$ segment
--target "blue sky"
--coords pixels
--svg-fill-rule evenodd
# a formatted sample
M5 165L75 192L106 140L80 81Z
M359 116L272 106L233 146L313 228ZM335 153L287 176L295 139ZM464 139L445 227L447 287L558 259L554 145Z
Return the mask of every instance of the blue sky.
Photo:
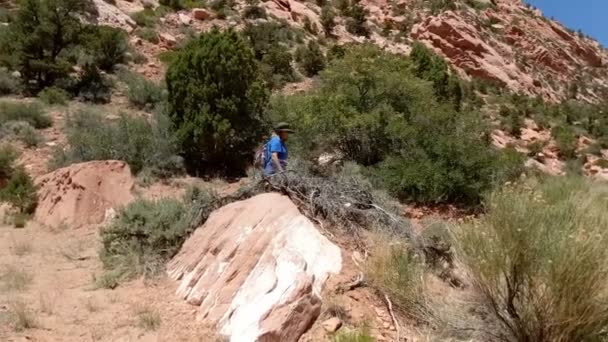
M540 9L546 17L553 17L568 27L576 30L580 29L586 34L600 41L606 47L608 47L608 0L527 0L527 2Z

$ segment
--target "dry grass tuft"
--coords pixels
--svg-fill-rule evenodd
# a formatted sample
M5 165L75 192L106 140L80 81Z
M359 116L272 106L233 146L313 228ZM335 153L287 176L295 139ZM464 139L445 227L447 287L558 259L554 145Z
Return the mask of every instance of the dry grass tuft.
M36 318L34 314L27 306L22 300L15 300L9 303L9 309L10 319L14 330L18 332L28 329L36 328L38 325Z
M16 240L13 236L12 241L12 243L11 250L13 254L20 257L31 253L33 249L32 246L31 242L28 240Z
M362 329L346 330L338 332L332 339L332 342L374 342L376 339L370 335L368 329L364 328Z
M158 330L161 324L161 317L159 312L154 308L150 306L143 306L137 308L136 313L138 320L138 326L143 329L149 331L153 331Z
M102 308L91 298L87 298L84 305L85 305L85 307L89 313L93 313L98 311Z
M381 237L375 236L375 240L372 244L371 254L365 266L365 272L371 286L378 290L383 294L389 297L398 310L422 319L425 312L424 308L423 291L423 283L424 266L422 258L412 250L413 249L404 242L394 241L390 241L385 237Z
M350 321L350 316L347 309L344 306L337 298L325 298L323 302L324 309L323 312L325 317L338 317L341 321L346 322Z
M55 311L55 308L58 295L54 293L46 292L40 292L39 295L39 304L41 312L46 314L49 315L53 315Z
M32 281L32 276L23 269L18 268L12 265L7 265L5 270L0 277L0 281L2 284L2 288L7 291L24 291L29 285Z

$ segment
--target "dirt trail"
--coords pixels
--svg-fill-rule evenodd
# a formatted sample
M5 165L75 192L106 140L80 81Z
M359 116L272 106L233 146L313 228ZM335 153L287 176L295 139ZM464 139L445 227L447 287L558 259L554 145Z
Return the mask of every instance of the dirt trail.
M149 283L140 280L125 284L113 290L96 288L93 277L101 275L102 266L98 258L99 240L96 228L66 229L57 232L31 222L25 229L15 229L11 227L0 225L0 341L214 341L200 324L192 324L195 314L194 308L182 301L176 300L174 294L175 285L162 278ZM37 327L20 331L14 320L15 309L20 307L17 303L24 303ZM159 317L159 329L148 328L158 322ZM22 275L29 277L30 281L21 281ZM25 288L19 288L25 282Z

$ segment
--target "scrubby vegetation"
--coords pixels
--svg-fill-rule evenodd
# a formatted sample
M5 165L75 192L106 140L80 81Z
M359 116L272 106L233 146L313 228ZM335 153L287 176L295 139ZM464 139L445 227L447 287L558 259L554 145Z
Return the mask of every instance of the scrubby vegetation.
M157 201L151 201L140 199L130 204L119 212L117 219L110 225L101 229L102 245L100 256L107 273L100 279L109 284L116 284L123 280L131 279L136 276L150 276L155 275L164 268L164 263L177 253L185 240L196 226L194 222L204 222L216 203L216 196L210 191L193 188L186 193L183 202L171 199L165 199Z
M303 45L299 47L296 51L295 55L295 59L300 66L304 75L311 77L317 75L320 71L324 69L325 65L325 58L317 42L311 39L305 46Z
M514 151L496 151L490 145L488 132L481 116L473 111L457 113L452 96L441 97L437 95L441 82L429 84L425 79L417 76L417 70L425 70L419 65L433 65L433 60L425 62L423 57L411 61L381 51L369 44L346 49L343 57L332 60L327 70L321 73L321 83L319 89L308 94L274 98L270 113L275 121L288 121L295 125L299 133L291 143L302 155L314 159L322 152L332 153L366 166L377 182L399 198L421 202L441 202L478 203L483 193L501 182L518 175L521 170L521 157ZM434 76L448 71L431 68L430 81Z
M27 91L34 94L47 87L56 86L72 93L78 95L86 79L90 77L91 69L111 71L116 64L125 62L128 45L125 33L120 30L104 26L88 25L81 19L95 16L95 5L89 0L23 0L11 21L0 32L0 65L10 70L17 70L21 74L20 83ZM84 72L73 74L73 68L77 64ZM15 89L6 85L2 88Z
M404 244L388 243L388 239L385 238L375 242L374 249L366 267L366 275L369 279L370 285L377 289L389 297L399 309L406 312L411 315L416 315L421 316L424 310L423 305L424 301L422 297L423 287L423 275L425 270L424 261L421 256L412 247Z
M181 172L182 164L181 158L177 156L178 151L177 142L169 129L170 123L167 118L162 112L158 111L153 120L149 122L144 118L130 116L124 113L114 122L105 120L98 111L91 109L84 109L68 117L66 128L68 146L57 149L51 164L56 168L83 161L116 159L126 161L130 166L132 172L136 174L145 171L155 176L163 177Z
M263 22L255 24L248 23L242 33L247 39L253 48L255 53L255 57L259 62L261 72L265 81L273 88L281 88L285 83L295 81L296 76L291 64L293 58L290 48L303 41L303 32L296 30L286 23L278 22Z
M605 246L608 235L604 228L608 226L606 212L608 187L579 178L550 178L510 187L497 191L487 199L487 216L463 225L456 230L457 251L470 272L482 306L500 329L486 330L493 338L505 341L583 341L602 340L608 321L606 306L606 280L608 276L608 255Z
M70 98L70 94L66 91L60 88L54 87L48 87L41 91L38 95L41 100L46 103L50 105L65 105Z
M166 79L168 94L168 112L174 126L183 151L184 156L190 170L198 172L203 171L209 172L220 171L225 174L242 175L252 160L251 148L259 142L265 132L265 124L262 116L268 97L268 91L260 75L253 51L247 41L236 32L231 30L221 32L215 29L188 44L168 69ZM231 56L230 60L224 57Z
M187 224L181 221L186 212L185 206L179 201L166 199L154 202L139 199L121 210L116 221L108 227L101 230L103 248L100 257L106 268L118 273L121 278L129 279L135 276L156 274L163 268L163 263L176 253L187 235Z
M145 109L149 110L154 108L161 103L162 103L165 98L164 90L160 85L155 83L136 73L125 72L120 76L127 86L127 97L132 105L139 109Z
M16 164L17 152L9 146L4 145L0 147L0 202L6 202L12 205L16 212L14 217L24 217L33 213L37 204L37 198L36 189L31 178L22 167Z
M52 120L39 103L35 102L27 103L4 101L0 101L0 126L10 121L21 121L29 123L33 127L37 129L49 128L52 124Z

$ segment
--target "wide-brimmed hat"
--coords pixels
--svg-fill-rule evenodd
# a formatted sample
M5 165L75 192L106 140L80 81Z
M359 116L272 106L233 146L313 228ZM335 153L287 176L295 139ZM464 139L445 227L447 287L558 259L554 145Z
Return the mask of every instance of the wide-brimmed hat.
M275 132L283 132L294 133L294 130L292 130L289 124L285 122L281 122L277 124L273 128Z

